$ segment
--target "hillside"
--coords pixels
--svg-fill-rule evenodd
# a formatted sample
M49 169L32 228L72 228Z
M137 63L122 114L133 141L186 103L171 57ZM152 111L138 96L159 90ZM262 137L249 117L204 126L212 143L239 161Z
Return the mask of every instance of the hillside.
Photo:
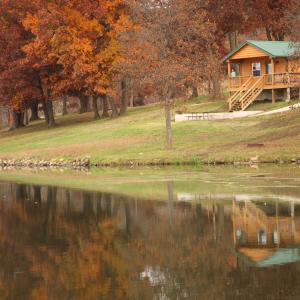
M0 131L0 159L22 159L26 158L47 159L69 159L89 157L93 163L108 164L157 164L168 163L177 164L182 163L247 162L254 157L263 162L291 161L295 159L300 159L300 110L295 110L284 114L268 116L219 121L202 121L179 123L173 123L174 150L170 151L164 151L164 112L161 104L131 109L126 116L115 119L105 119L97 121L92 121L92 114L72 115L57 118L58 126L52 129L45 129L44 122L36 122L27 127L13 132ZM196 105L198 111L217 110L225 104L221 102L210 102L184 107L190 111ZM184 104L179 102L174 110L182 109ZM249 147L249 144L263 144L263 147Z

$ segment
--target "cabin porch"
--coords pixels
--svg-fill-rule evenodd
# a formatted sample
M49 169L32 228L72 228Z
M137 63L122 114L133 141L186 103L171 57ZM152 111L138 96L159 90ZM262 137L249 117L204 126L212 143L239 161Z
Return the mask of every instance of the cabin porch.
M269 99L275 104L276 98L276 94L283 89L285 90L285 100L289 101L291 98L291 89L300 88L300 71L297 63L297 65L285 58L274 59L269 57L255 57L257 58L235 59L233 58L227 61L228 67L228 85L229 99L228 99L230 111L237 110L245 110L261 95L263 91L269 91L270 95Z
M270 99L275 104L277 94L284 94L285 100L289 101L291 98L291 91L297 89L299 95L300 83L300 61L293 55L296 50L289 42L257 41L250 41L248 40L225 56L222 61L227 63L228 71L228 76L229 110L245 110L260 96L271 95L266 99Z
M264 74L260 76L257 77L257 79L261 79L259 78L262 77L263 83L263 89L266 90L279 89L296 88L300 87L300 73L292 73L288 72L290 73L280 73ZM250 78L254 78L253 76L249 75L248 76L244 76L228 77L228 87L227 89L229 93L232 93L238 91Z

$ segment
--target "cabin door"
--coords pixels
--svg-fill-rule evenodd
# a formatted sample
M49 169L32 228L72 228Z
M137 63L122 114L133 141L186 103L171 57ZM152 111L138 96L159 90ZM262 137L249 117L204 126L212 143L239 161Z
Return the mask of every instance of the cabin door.
M261 76L261 63L259 62L255 62L257 63L252 63L252 75L253 77L257 77Z
M271 62L266 62L265 69L266 67L266 83L271 84L272 82L272 75L271 75L273 71L272 70L272 66Z

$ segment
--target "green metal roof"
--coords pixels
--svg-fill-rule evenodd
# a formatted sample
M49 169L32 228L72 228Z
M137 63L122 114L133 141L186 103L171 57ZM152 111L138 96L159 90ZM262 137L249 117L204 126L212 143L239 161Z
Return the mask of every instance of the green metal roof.
M258 267L269 267L277 265L281 265L285 264L294 263L300 261L300 253L299 249L295 248L297 249L279 249L271 256L261 261L256 263L257 268Z
M222 64L242 48L246 45L249 45L254 47L266 53L266 55L274 57L274 58L279 57L287 57L291 55L295 52L295 48L292 44L291 42L277 41L263 41L247 40L238 47L232 51L222 59Z
M250 258L245 255L241 253L237 250L233 250L235 255L240 259L246 264L249 266L261 268L265 267L269 267L277 265L281 265L298 262L300 261L300 248L280 248L276 250L275 251L275 252L269 256L257 262L253 262Z

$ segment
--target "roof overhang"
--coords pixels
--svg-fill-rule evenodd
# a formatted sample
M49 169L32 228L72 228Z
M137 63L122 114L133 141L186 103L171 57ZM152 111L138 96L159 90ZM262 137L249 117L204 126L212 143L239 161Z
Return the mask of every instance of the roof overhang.
M245 46L248 45L257 49L263 52L268 56L272 58L279 58L284 56L275 56L270 53L264 49L252 43L250 42L252 41L245 41L238 47L234 49L230 52L224 57L222 58L221 63L225 63L226 62L235 54L239 51Z

